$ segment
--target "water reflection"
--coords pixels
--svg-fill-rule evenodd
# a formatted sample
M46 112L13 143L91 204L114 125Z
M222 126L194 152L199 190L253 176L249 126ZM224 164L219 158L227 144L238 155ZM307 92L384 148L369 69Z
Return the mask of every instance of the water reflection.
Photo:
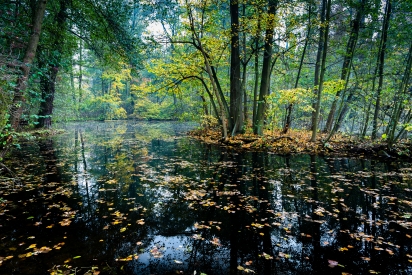
M411 231L411 165L407 163L383 163L361 159L323 158L307 155L282 157L260 152L241 153L231 149L221 149L189 139L183 135L192 125L177 123L109 122L67 125L67 134L35 144L25 144L6 161L10 167L23 167L17 171L24 185L12 187L6 179L2 180L0 197L7 201L3 204L0 217L1 233L0 255L2 262L0 274L48 274L47 270L69 270L83 274L95 267L102 274L195 274L366 274L377 272L384 274L407 274L412 272Z

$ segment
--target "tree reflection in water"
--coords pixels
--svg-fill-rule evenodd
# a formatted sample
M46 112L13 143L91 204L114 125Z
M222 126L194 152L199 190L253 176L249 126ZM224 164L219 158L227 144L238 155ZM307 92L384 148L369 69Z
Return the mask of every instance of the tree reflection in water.
M408 163L384 163L362 159L326 158L304 155L283 157L261 152L242 152L203 144L182 136L192 126L180 123L107 122L70 124L65 135L38 143L25 144L6 160L9 167L23 167L17 171L23 182L23 186L13 189L3 180L0 196L7 200L0 216L1 234L0 255L3 259L0 274L43 274L52 269L69 270L84 274L93 267L102 274L203 274L366 274L376 272L383 274L407 274L412 272L411 229L411 169ZM29 247L32 242L37 248L48 246L51 250L47 255Z

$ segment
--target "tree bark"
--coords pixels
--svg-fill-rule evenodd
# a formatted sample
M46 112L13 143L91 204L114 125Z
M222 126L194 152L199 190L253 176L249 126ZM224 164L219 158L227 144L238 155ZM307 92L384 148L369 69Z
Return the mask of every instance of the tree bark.
M277 0L268 0L268 20L266 30L265 39L263 60L261 77L261 81L259 95L259 100L257 104L256 120L254 124L254 133L258 135L263 135L263 130L265 117L266 105L266 97L269 92L270 78L271 66L273 43L273 39L275 23L275 16L277 8L278 2Z
M384 21L383 22L381 38L380 49L378 57L378 73L379 79L378 86L376 94L376 99L375 110L373 119L372 140L376 139L377 135L378 127L378 118L381 106L380 105L382 88L383 86L383 74L386 48L387 44L387 36L389 27L389 23L391 14L391 1L387 0L385 11Z
M240 55L239 30L239 6L237 0L230 0L231 33L231 49L230 72L230 120L231 122L229 131L234 135L240 133L243 127L244 120L242 104L242 95L240 79L240 68L241 64Z
M311 142L315 142L316 140L318 126L318 122L320 113L321 97L323 88L323 84L325 71L326 60L328 44L328 40L330 24L330 22L331 0L324 0L324 5L326 5L326 19L325 17L326 26L324 32L323 44L322 51L322 59L320 71L319 81L319 85L317 93L317 98L315 106L315 110L312 123L312 133Z
M37 128L51 128L52 124L52 119L54 99L56 87L56 79L58 74L63 52L64 38L64 32L66 28L65 24L67 18L66 13L67 5L65 0L60 0L60 9L55 18L57 30L53 35L54 39L50 53L40 54L40 59L42 56L47 60L43 60L43 62L47 67L47 73L41 77L41 81L40 85L42 98L38 115L39 118ZM49 59L53 60L51 63Z
M319 92L319 87L318 89L319 83L321 62L323 50L324 42L325 24L325 20L326 10L327 0L322 0L322 5L320 19L321 19L319 31L319 36L318 47L315 64L314 81L314 94L316 97ZM313 130L314 124L317 123L315 118L316 112L316 103L315 100L312 104L313 111L312 112L311 130Z
M39 41L43 20L46 8L47 0L40 0L37 4L36 10L32 12L34 12L32 24L32 33L29 40L26 50L22 65L20 67L22 74L18 77L16 86L14 90L14 95L12 104L10 112L10 122L12 129L17 130L19 126L22 113L23 113L23 104L25 101L24 93L27 86L27 82L29 75L30 71L30 67L36 55L37 48Z
M254 126L256 122L257 104L258 95L259 83L259 35L261 30L260 17L259 15L257 30L255 40L255 56L254 65L255 79L254 83L253 102L252 119L252 123Z

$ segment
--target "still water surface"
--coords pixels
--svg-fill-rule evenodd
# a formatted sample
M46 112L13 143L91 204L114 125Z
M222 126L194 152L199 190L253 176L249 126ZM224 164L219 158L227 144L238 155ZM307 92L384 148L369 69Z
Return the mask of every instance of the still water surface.
M412 274L412 164L394 161L380 162L366 159L328 158L305 155L284 157L261 152L242 152L203 144L184 135L194 125L168 122L94 122L63 125L67 133L50 139L22 144L20 150L13 150L5 163L14 170L21 181L13 182L3 177L0 182L0 262L0 274L47 274L67 271L71 274L355 274Z

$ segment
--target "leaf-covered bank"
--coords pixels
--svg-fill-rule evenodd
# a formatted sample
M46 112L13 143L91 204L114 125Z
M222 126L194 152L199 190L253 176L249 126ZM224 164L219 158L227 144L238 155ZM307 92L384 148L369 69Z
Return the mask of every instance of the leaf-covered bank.
M411 139L402 140L395 144L391 145L384 140L374 141L367 139L362 140L356 137L351 137L340 134L335 135L327 142L323 142L329 135L324 133L319 133L319 140L315 142L310 142L311 132L303 130L295 130L289 131L286 135L279 131L267 131L263 136L259 136L249 133L237 135L225 140L222 139L221 131L216 129L203 129L190 130L189 135L192 137L210 144L217 144L247 151L251 150L258 151L265 151L281 155L298 154L311 154L329 156L353 156L361 158L383 158L392 159L396 158L407 159L411 159L412 145Z

